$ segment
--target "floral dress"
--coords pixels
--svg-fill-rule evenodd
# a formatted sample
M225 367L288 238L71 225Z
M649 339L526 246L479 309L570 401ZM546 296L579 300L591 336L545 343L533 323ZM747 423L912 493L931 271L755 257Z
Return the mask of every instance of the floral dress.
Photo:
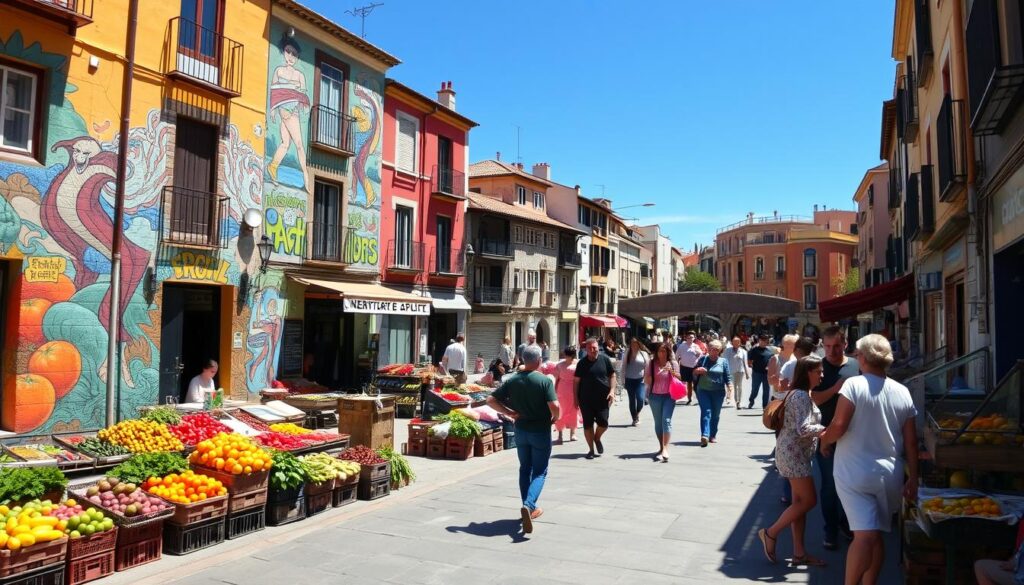
M818 445L817 434L826 428L821 424L821 412L813 402L808 392L801 390L793 390L786 401L783 427L777 439L776 464L781 476L787 478L811 477L811 462Z

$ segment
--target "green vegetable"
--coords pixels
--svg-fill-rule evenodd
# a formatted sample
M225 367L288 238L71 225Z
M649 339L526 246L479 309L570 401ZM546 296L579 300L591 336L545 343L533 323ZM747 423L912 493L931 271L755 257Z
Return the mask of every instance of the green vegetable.
M451 423L449 429L448 436L459 439L467 439L477 437L481 432L481 426L475 421L458 412L452 412L441 417L440 420L445 420Z
M182 418L181 414L172 406L166 405L160 405L152 408L142 416L142 420L148 420L169 425L176 425L180 423Z
M308 479L305 465L296 457L290 453L282 451L275 451L272 456L273 467L269 479L270 489L278 491L288 490L296 488L304 484Z
M128 454L132 453L127 448L103 441L95 437L89 437L74 447L75 449L93 457L109 457Z
M378 449L377 454L381 457L389 461L390 465L391 485L396 486L407 485L415 480L415 475L407 459L402 455L391 448L386 446Z
M55 467L16 467L0 469L0 502L8 502L13 500L36 499L49 492L60 491L62 495L68 483L65 474Z
M185 457L176 453L164 453L142 453L132 457L111 470L110 475L117 478L123 482L141 484L151 477L163 477L171 473L180 473L188 469L188 463Z

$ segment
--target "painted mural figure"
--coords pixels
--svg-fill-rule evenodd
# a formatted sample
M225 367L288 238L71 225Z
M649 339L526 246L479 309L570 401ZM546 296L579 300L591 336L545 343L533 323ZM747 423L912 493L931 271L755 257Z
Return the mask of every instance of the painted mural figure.
M304 140L302 134L300 116L307 114L310 108L310 101L306 93L306 76L296 67L301 51L299 44L292 38L284 35L279 44L285 64L277 67L273 73L270 89L270 117L272 121L278 121L281 141L267 167L267 172L273 182L278 182L278 167L293 145L295 148L295 154L300 166L304 189L310 185Z
M253 306L253 314L249 329L248 344L253 357L248 366L248 378L256 391L269 386L276 377L276 362L278 358L277 346L280 340L281 326L281 318L278 313L279 293L276 288L267 288L262 291Z

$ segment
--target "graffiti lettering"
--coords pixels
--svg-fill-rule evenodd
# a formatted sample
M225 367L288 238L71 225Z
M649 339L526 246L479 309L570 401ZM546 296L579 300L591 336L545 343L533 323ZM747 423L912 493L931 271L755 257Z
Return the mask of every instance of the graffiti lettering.
M298 197L290 195L274 192L264 197L264 203L266 207L273 207L297 209L304 214L307 208L307 203L305 197Z
M228 284L228 270L230 266L229 262L201 253L185 252L176 253L170 260L175 279L182 279L211 281L223 284Z
M265 232L273 244L275 253L301 256L304 250L306 231L306 226L301 217L294 217L292 221L288 222L285 214L281 213L275 208L266 209L265 215L266 219Z
M358 264L376 266L378 262L378 240L374 237L370 237L354 234L349 238L348 253L348 259L351 264Z
M24 272L24 277L27 282L47 282L56 283L59 276L65 272L67 265L67 259L63 257L30 257L28 260L28 265Z

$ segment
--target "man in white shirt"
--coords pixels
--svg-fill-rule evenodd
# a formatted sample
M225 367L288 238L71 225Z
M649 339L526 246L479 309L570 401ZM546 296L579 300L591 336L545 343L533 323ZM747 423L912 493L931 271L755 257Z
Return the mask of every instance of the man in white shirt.
M731 344L722 354L728 362L733 384L733 394L726 397L727 405L734 401L737 409L739 409L742 402L743 384L743 380L750 377L750 370L747 360L747 351L742 347L740 337L737 336L732 339Z
M675 349L676 358L679 366L680 375L680 379L686 383L688 387L687 404L691 404L694 392L693 381L693 371L697 363L703 352L695 341L695 333L692 331L687 331L683 341L678 344Z
M467 358L466 349L464 345L465 335L460 332L456 337L454 342L447 347L442 360L442 364L449 374L453 376L458 384L464 384L468 379L465 371Z
M779 386L782 392L786 392L790 390L794 372L797 361L801 358L810 355L815 352L816 347L813 341L808 337L800 337L795 343L792 358L785 364L781 367L779 375Z

